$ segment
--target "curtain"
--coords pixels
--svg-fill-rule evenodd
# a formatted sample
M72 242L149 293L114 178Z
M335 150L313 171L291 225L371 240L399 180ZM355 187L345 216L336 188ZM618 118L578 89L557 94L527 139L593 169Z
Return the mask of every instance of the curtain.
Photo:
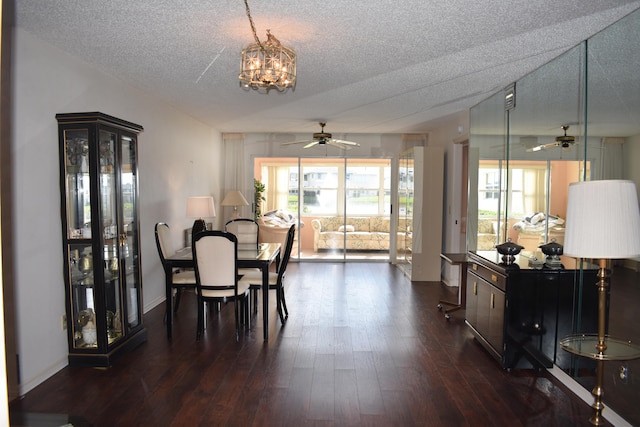
M241 218L253 218L252 211L253 189L253 181L249 187L245 181L245 174L244 143L245 139L244 134L228 133L223 135L223 154L224 158L223 167L223 183L222 188L223 192L221 202L229 191L236 190L240 191L250 204L246 206L237 207ZM221 206L224 223L230 218L233 211L233 207Z
M523 188L523 195L524 213L542 212L546 212L546 184L547 170L538 168L528 168L523 170L523 177L524 181Z
M601 168L601 179L624 179L624 155L623 150L625 138L620 138L609 137L601 139L601 151L602 155Z
M289 166L267 166L263 168L263 180L267 190L264 196L266 200L263 203L263 213L278 209L288 211L289 181Z

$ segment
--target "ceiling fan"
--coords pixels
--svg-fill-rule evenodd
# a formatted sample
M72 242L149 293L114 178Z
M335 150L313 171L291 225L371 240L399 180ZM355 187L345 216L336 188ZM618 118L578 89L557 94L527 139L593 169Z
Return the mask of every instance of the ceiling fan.
M307 143L303 148L307 149L312 147L316 145L329 145L345 150L349 150L355 146L359 146L361 145L355 142L337 139L333 138L331 133L324 132L325 122L320 122L321 130L319 133L314 133L312 140L297 141L291 142L282 143L281 145L290 145L294 144Z
M527 149L527 152L534 152L542 150L553 147L560 147L564 150L570 150L571 146L575 143L575 137L573 136L567 135L567 131L570 126L568 125L563 125L561 128L564 130L564 135L556 137L554 142L540 145Z

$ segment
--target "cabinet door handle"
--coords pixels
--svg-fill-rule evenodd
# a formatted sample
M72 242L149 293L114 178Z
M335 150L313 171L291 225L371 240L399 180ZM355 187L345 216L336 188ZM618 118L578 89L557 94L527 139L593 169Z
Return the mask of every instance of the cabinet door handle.
M494 309L495 309L495 295L492 291L491 296L491 308Z
M474 295L478 296L477 295L477 283L478 282L474 281L474 287L473 289Z

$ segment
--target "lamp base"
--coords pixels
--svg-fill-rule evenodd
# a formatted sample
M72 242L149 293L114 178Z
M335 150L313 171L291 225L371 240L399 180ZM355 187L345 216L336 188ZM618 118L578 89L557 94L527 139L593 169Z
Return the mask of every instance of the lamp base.
M198 233L206 230L206 224L204 219L197 219L196 221L195 219L192 229L192 236L195 236L197 232Z

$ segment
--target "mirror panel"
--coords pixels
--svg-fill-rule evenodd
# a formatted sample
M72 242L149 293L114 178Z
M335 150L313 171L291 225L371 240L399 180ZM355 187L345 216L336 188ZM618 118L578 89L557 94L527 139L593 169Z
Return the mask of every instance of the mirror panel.
M593 174L598 179L631 179L639 186L640 182L640 81L638 68L640 63L640 11L632 14L588 40L587 47L588 132L590 144L586 157L596 159ZM637 280L638 263L632 260L616 261L610 283L608 334L640 343L640 316L636 307L640 299L640 287ZM640 370L640 359L626 361L604 363L604 403L633 425L640 425L640 411L637 404L640 399L640 382L637 374ZM588 390L594 382L581 381ZM623 272L628 272L628 280L623 280ZM592 286L590 282L583 286Z
M530 250L553 239L562 244L564 231L561 223L566 213L566 202L569 183L583 180L612 179L630 179L640 185L640 82L638 67L640 60L640 11L636 11L542 67L515 82L515 106L509 109L505 102L506 89L500 91L470 110L469 171L469 191L467 245L469 251L487 250L510 237ZM633 372L640 372L640 359L616 363L605 363L604 402L632 425L640 424L640 414L635 403L640 397L640 382L634 381ZM638 342L640 331L632 326L640 323L640 313L629 300L638 301L638 286L630 286L614 274L611 281L611 287L621 286L621 292L611 292L608 333ZM575 357L570 368L562 367L590 392L595 382L593 364ZM534 214L543 214L544 228L525 238L521 227L523 221L530 221ZM624 267L633 274L639 270L640 260L621 260L614 263L612 268ZM595 284L585 283L576 275L574 295L580 295L583 288ZM577 313L575 328L579 331L583 313Z

